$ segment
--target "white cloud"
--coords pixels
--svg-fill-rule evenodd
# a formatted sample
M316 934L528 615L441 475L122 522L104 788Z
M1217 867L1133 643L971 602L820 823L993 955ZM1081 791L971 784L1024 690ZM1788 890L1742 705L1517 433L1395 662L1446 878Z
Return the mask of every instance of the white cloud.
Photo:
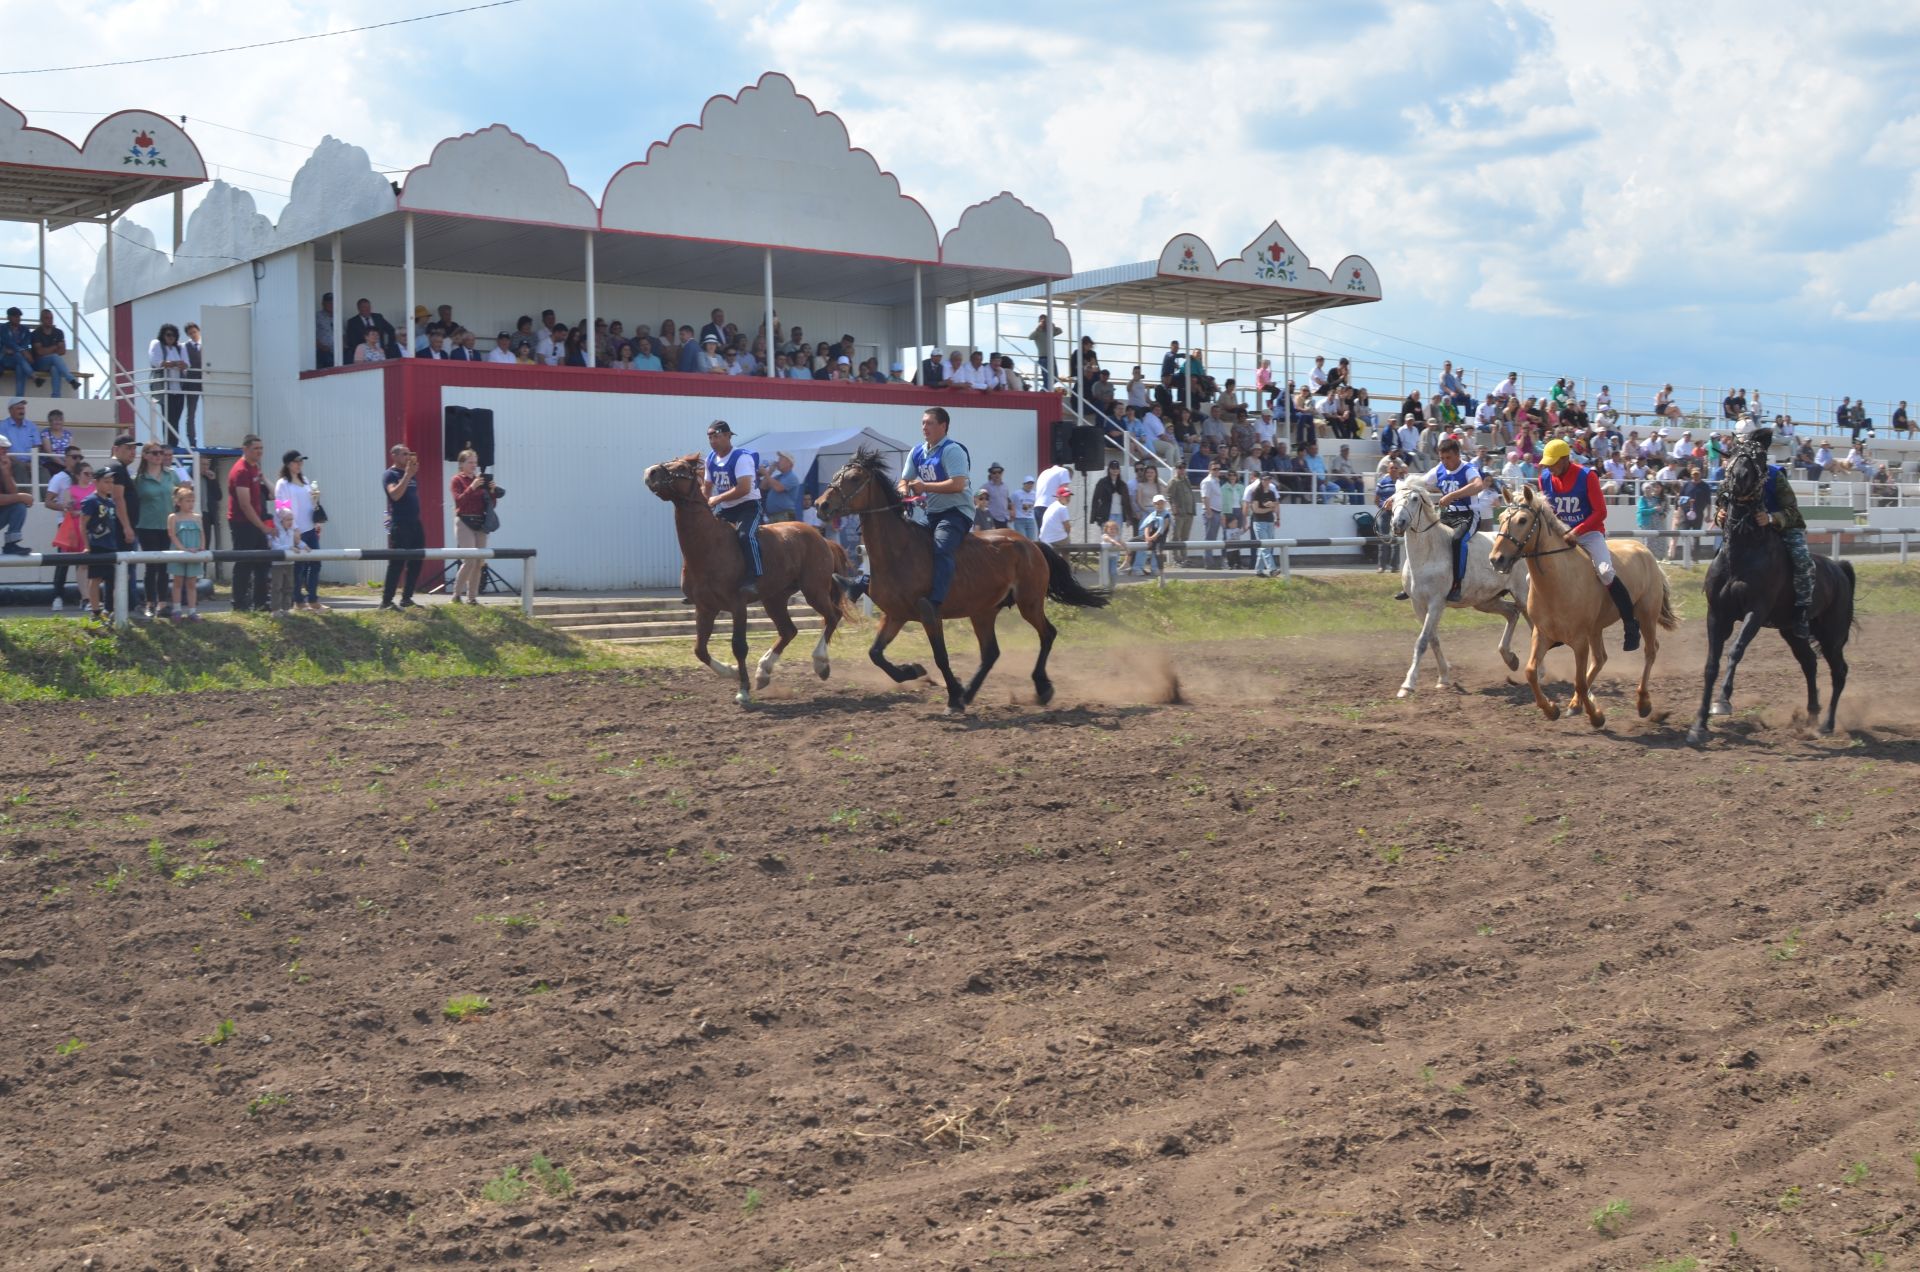
M1836 317L1856 322L1920 321L1920 280L1875 293L1862 310L1850 311L1842 304L1835 304L1833 312Z

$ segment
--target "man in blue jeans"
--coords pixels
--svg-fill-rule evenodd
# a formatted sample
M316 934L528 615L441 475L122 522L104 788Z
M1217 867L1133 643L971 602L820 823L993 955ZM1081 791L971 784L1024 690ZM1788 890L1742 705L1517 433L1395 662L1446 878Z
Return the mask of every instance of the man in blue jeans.
M944 407L930 407L922 415L923 442L915 446L907 458L899 485L903 495L925 497L924 510L933 535L932 581L928 594L916 604L923 622L935 621L951 586L956 568L955 554L973 526L969 454L963 445L949 437L950 416ZM851 599L857 600L865 592L868 581L864 576L854 579L840 578Z

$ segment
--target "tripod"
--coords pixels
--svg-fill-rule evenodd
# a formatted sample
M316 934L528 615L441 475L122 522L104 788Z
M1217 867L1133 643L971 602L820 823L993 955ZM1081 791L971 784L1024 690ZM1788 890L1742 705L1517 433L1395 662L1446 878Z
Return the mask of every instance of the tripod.
M479 589L481 593L491 595L517 593L518 589L510 584L487 562L482 562L483 573ZM437 575L432 586L419 589L431 594L443 594L451 590L458 568L463 562L448 562L437 564ZM456 567L449 573L448 565Z

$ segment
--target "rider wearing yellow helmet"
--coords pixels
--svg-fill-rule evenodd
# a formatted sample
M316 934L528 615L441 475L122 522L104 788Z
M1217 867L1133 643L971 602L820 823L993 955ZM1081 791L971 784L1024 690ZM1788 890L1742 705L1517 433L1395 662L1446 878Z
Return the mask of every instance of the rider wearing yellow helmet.
M1624 622L1623 651L1631 652L1639 647L1640 633L1630 592L1616 575L1605 537L1606 506L1598 474L1588 467L1574 463L1569 442L1559 437L1548 441L1542 451L1541 493L1567 528L1567 535L1586 551Z

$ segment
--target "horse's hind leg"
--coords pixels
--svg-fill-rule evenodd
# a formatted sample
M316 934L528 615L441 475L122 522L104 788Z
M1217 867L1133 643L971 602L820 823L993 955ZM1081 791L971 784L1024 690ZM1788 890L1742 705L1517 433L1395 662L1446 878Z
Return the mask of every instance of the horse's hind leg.
M961 714L965 706L965 690L951 668L944 630L944 623L934 605L923 597L918 604L919 620L930 645L936 666L941 673L947 690L949 714Z
M1507 599L1500 604L1497 611L1505 617L1505 626L1503 634L1497 650L1510 672L1519 668L1519 660L1512 650L1512 642L1521 613L1520 605Z
M1595 632L1590 646L1591 658L1587 674L1587 688L1586 693L1590 706L1592 697L1597 689L1600 672L1608 660L1608 655L1606 650L1602 632Z
M1397 694L1401 698L1409 697L1416 692L1420 664L1428 648L1433 642L1444 604L1436 600L1429 603L1417 597L1414 602L1421 621L1421 629L1416 641L1413 658L1404 681ZM1443 674L1442 685L1446 683Z
M817 676L824 681L829 678L831 670L829 647L841 618L840 608L833 600L831 585L824 587L814 584L802 590L808 605L822 618L823 630L811 654L812 665Z
M1045 707L1054 697L1054 687L1047 673L1047 665L1057 632L1045 612L1044 591L1036 592L1024 586L1019 589L1017 598L1021 615L1039 634L1040 646L1032 677L1038 704Z
M1820 726L1821 734L1830 735L1835 731L1837 707L1848 678L1848 665L1844 657L1844 643L1848 633L1846 626L1842 626L1837 632L1822 640L1821 649L1829 668L1831 679L1831 685L1826 716Z
M1636 697L1636 709L1639 717L1646 718L1652 714L1652 706L1649 688L1652 671L1657 658L1659 646L1657 635L1657 622L1647 622L1642 625L1643 639L1643 666Z
M765 689L770 682L772 672L784 650L797 634L797 628L790 616L787 599L776 600L769 597L763 601L763 608L775 625L777 634L775 642L758 662L755 688Z
M1810 726L1819 720L1821 707L1817 681L1818 659L1810 642L1798 639L1789 630L1782 630L1782 636L1800 667L1806 680L1807 690L1807 718Z
M999 656L999 649L995 628L996 610L991 610L982 615L975 615L971 620L979 649L980 663L975 673L965 688L964 700L968 705L973 702L977 693Z
M732 613L733 623L731 646L737 668L738 684L736 703L743 706L748 705L751 699L748 669L748 642L746 632L747 619L745 602L736 597Z
M1605 713L1598 709L1592 698L1593 652L1592 646L1597 640L1575 642L1571 647L1574 660L1575 692L1571 706L1577 706L1584 711L1592 727L1596 729L1603 727L1605 722Z

